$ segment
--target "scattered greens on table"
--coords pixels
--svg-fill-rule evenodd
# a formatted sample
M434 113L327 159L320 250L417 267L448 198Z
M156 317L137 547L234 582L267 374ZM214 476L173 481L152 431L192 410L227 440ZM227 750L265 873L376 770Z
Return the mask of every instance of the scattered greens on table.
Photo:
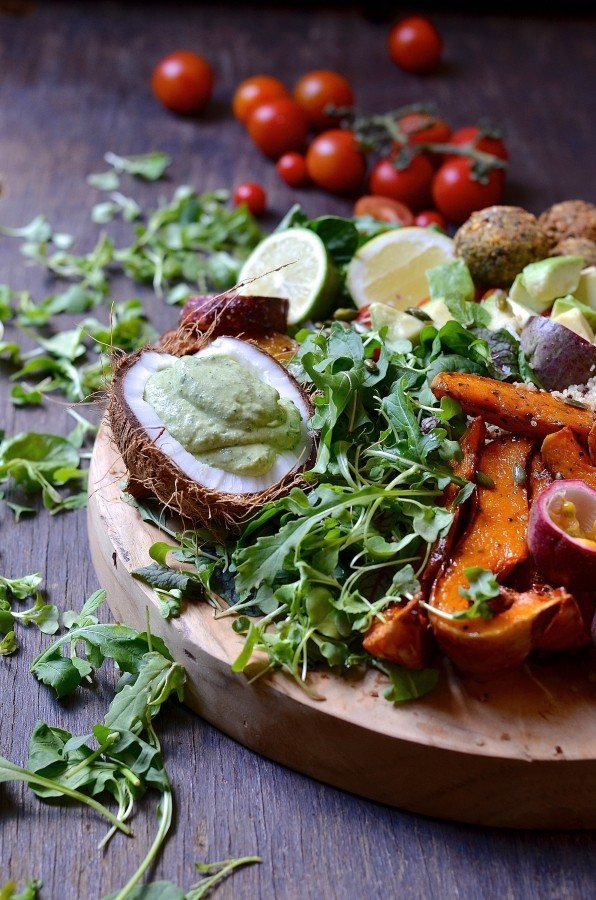
M319 450L308 493L296 488L288 495L265 506L248 525L238 541L215 547L202 532L174 533L163 526L159 508L137 503L140 515L156 523L173 542L159 541L150 549L153 563L132 574L153 587L165 618L179 615L184 601L210 601L219 616L233 615L233 629L245 635L245 646L232 668L246 672L255 650L263 651L268 662L260 671L283 669L308 691L308 672L322 664L340 672L359 665L374 665L390 678L386 697L397 704L430 692L438 680L435 670L411 671L369 657L361 648L361 636L387 602L414 593L430 544L449 528L452 516L440 503L465 422L458 406L445 398L439 404L427 385L438 371L477 372L499 378L528 374L515 339L508 332L488 332L479 307L452 290L454 271L434 272L429 291L443 295L453 319L440 329L425 324L418 344L386 341L387 329L363 333L338 321L318 331L301 331L293 372L306 387L315 391L313 426L320 432ZM37 347L26 352L0 332L0 357L12 368L12 403L26 408L42 404L47 395L58 392L78 404L102 393L109 382L112 350L132 351L156 337L139 299L110 304L110 280L116 272L151 287L168 304L182 303L192 293L232 287L243 261L263 235L247 208L229 209L226 190L201 195L185 185L147 214L119 188L124 177L158 180L171 162L164 153L125 158L108 152L106 171L89 176L88 183L108 196L92 208L92 220L103 228L117 215L134 229L130 244L119 248L104 230L89 254L74 254L72 236L56 231L42 215L23 228L0 226L0 234L20 239L22 253L48 270L66 288L37 301L27 292L0 286L0 324L11 322ZM122 672L117 691L102 723L92 725L90 734L75 736L64 729L38 722L31 737L28 767L21 768L0 757L0 781L25 781L40 798L67 798L84 803L106 818L110 826L102 845L118 830L126 833L135 802L149 791L158 792L158 828L152 847L126 885L108 900L198 900L237 867L260 860L252 856L196 866L202 878L185 893L170 882L138 884L168 837L172 815L172 794L153 721L166 701L181 697L186 674L159 639L123 625L100 624L94 613L106 597L100 590L77 612L62 614L63 633L31 663L31 672L62 698L89 681L107 658ZM9 437L0 432L0 483L26 495L38 493L51 514L81 507L85 504L87 441L95 427L71 410L77 424L68 437L26 432ZM18 629L32 624L52 635L60 629L60 611L42 597L39 573L16 578L0 577L0 656L18 650ZM278 227L308 226L319 234L342 280L347 265L359 245L390 225L327 215L310 221L299 207L292 208ZM470 572L470 603L483 616L493 587L487 572ZM0 900L35 900L42 885L31 879L20 893L12 881L0 887ZM35 509L0 493L18 521ZM82 317L77 325L61 330L55 324L63 313ZM109 303L109 327L88 313ZM99 801L102 793L117 802L116 814ZM471 494L472 484L461 481L459 502Z
M41 214L25 227L0 226L0 234L20 240L22 254L47 269L61 289L39 301L26 292L0 285L0 357L11 369L13 405L33 408L57 392L78 405L102 395L110 379L112 351L134 351L157 337L138 298L115 304L110 301L110 278L119 273L148 285L169 304L182 303L190 293L233 286L241 263L262 236L257 222L244 208L230 209L228 191L199 194L188 186L177 188L172 199L145 214L136 202L119 191L122 175L156 181L171 162L164 153L125 158L107 153L108 171L88 177L90 185L111 194L92 209L92 220L102 226L118 215L135 228L130 245L119 247L103 232L90 253L75 255L72 236L56 231ZM168 898L175 900L199 900L238 867L260 861L257 856L194 864L200 879L185 892L170 882L138 884L163 847L172 823L173 797L152 720L171 696L181 699L185 676L183 667L173 662L163 641L123 625L101 625L94 613L106 596L101 590L88 599L79 613L68 611L61 616L65 632L31 663L31 672L62 698L89 680L106 658L112 660L122 673L115 696L102 723L92 726L90 735L75 736L61 728L38 722L31 737L28 767L22 768L0 757L0 782L23 781L41 798L64 798L84 803L106 818L110 826L102 845L118 830L130 834L127 822L137 801L149 790L159 793L157 832L151 848L126 885L108 900ZM27 496L38 494L51 515L86 505L88 442L97 429L74 409L67 410L77 423L67 437L30 431L8 436L0 430L0 485ZM32 625L48 635L60 630L60 610L40 592L41 576L37 573L13 578L0 576L0 657L19 650L18 629ZM36 900L43 886L31 878L20 892L13 881L0 886L0 900ZM37 508L11 498L0 488L0 497L13 512L17 523ZM20 342L5 339L4 322L15 325L36 348L24 352ZM102 305L109 306L109 325L88 314ZM62 329L56 325L62 314L81 317L75 326ZM116 800L116 814L99 801L102 794ZM174 595L166 599L168 616L177 607Z

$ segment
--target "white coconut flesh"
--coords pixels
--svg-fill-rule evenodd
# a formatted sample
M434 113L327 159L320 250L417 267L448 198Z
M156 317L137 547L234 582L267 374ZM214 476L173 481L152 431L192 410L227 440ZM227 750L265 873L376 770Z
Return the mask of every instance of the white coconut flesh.
M301 419L301 432L299 441L293 449L279 451L271 468L264 475L236 474L201 461L184 447L167 429L152 405L144 399L145 387L150 376L179 362L181 357L154 351L144 351L124 376L123 392L127 405L155 446L191 480L214 492L229 494L258 494L264 492L293 472L304 466L312 451L312 439L307 425L310 412L308 401L281 364L256 347L241 340L229 337L220 337L193 355L200 358L222 356L231 358L246 368L258 379L276 390L281 398L292 402L299 411Z

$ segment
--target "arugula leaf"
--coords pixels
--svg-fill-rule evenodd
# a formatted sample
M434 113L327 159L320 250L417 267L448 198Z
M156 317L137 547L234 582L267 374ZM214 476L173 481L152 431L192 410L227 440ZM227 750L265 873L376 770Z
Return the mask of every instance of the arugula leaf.
M131 571L133 577L151 586L159 599L161 608L161 615L166 618L179 616L183 600L199 600L204 598L205 590L203 582L191 573L173 569L166 565L154 563L148 566L139 568Z
M479 617L486 619L493 618L494 612L489 601L499 595L500 587L493 573L478 566L464 568L463 573L469 584L469 588L459 587L459 594L470 601L470 606L465 610L459 611L453 614L453 619L468 619Z
M48 788L52 790L57 788L60 794L89 806L107 818L113 826L127 834L130 834L130 829L104 806L95 799L84 794L64 784L60 784L52 779L18 766L0 756L0 783L25 781L29 786L41 789Z
M438 670L426 668L419 670L409 669L386 662L375 660L374 665L385 673L390 678L390 686L384 692L384 697L394 703L401 703L418 699L434 690L438 682L439 676Z
M37 880L29 880L22 892L16 893L16 882L10 881L0 887L0 900L36 900L38 893L42 886L41 882Z
M41 575L35 574L13 579L0 576L0 633L5 635L0 649L1 655L8 655L18 650L18 644L14 632L14 625L18 622L25 626L35 624L42 633L53 634L59 629L58 608L53 604L45 603L40 592L35 590L41 581ZM33 606L26 610L17 610L13 605L14 600L24 600L35 596Z
M72 629L39 654L30 665L30 671L43 683L53 688L58 698L62 697L76 689L91 673L93 669L101 665L106 657L110 657L123 672L138 673L144 656L149 650L150 645L157 650L167 659L171 659L169 652L160 637L137 632L134 628L119 624L90 624ZM76 651L78 644L82 645L84 656L77 656ZM70 650L70 656L63 656L62 652L67 646Z
M79 451L68 439L57 435L29 432L22 432L11 438L0 441L0 482L9 480L21 487L27 493L41 492L43 503L46 508L56 512L85 505L85 493L72 493L73 488L79 485L85 487L87 478L87 470L82 468ZM65 496L57 489L65 487L71 492Z

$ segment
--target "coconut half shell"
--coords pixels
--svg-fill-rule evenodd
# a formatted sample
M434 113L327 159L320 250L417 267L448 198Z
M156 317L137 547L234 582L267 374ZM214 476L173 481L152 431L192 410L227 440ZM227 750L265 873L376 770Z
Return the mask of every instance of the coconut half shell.
M176 362L179 357L146 347L123 357L115 364L108 398L107 417L114 441L128 471L130 492L136 495L154 495L169 509L220 536L224 531L236 531L267 502L287 493L294 486L307 487L303 472L315 460L315 436L308 430L308 420L314 411L309 396L282 364L252 344L236 338L224 336L216 339L200 350L196 356L226 354L250 368L263 380L277 389L281 397L291 400L300 411L302 419L302 438L296 450L280 452L271 471L264 476L239 476L198 461L172 436L149 403L143 397L144 387L151 374Z

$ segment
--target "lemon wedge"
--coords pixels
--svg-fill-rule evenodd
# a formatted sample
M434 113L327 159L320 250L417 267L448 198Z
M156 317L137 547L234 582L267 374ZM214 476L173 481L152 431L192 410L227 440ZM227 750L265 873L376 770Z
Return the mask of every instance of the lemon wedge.
M415 226L406 226L377 235L360 247L348 265L346 276L346 285L355 305L359 308L375 303L383 303L401 310L417 305L429 296L429 288L426 275L428 269L447 262L454 258L454 243L452 238L437 230Z
M243 265L239 275L239 293L246 295L255 295L286 298L289 302L288 325L296 325L305 321L324 317L332 310L338 287L337 274L320 237L308 228L293 227L268 235L256 246Z

